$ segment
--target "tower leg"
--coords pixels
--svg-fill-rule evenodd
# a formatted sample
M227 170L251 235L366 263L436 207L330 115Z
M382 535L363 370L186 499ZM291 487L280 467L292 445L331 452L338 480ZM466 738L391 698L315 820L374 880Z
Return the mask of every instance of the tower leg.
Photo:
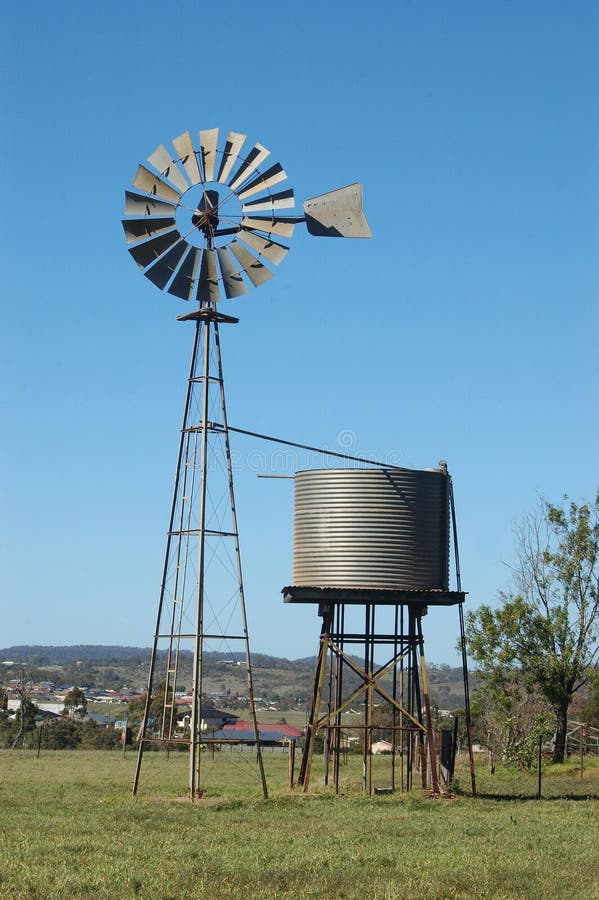
M425 661L423 633L422 632L421 613L417 613L417 617L418 643L419 647L422 688L425 710L426 720L426 730L428 750L428 757L430 762L432 786L435 793L439 792L437 757L432 724L432 719L430 701L428 690L428 680Z
M334 606L326 605L321 612L323 619L321 630L319 650L316 666L312 700L309 719L306 731L303 754L298 783L303 786L304 793L308 791L310 779L315 738L318 724L325 668L329 643L329 638L334 612Z

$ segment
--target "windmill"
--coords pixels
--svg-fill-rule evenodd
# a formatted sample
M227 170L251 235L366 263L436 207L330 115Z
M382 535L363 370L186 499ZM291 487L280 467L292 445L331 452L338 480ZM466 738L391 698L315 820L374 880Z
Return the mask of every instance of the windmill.
M195 140L188 131L173 139L171 149L161 144L138 168L130 191L126 191L123 225L130 254L143 274L159 288L194 305L192 310L176 319L195 323L195 331L184 408L145 707L133 791L137 793L144 750L155 745L189 744L189 797L201 797L202 751L218 740L203 733L202 697L205 661L212 646L235 656L234 646L242 647L249 708L263 793L268 794L257 725L236 511L219 330L220 323L237 323L239 319L218 311L219 300L240 297L269 280L289 249L286 243L298 223L305 223L309 233L316 236L367 238L371 233L362 210L362 188L359 182L304 201L302 215L295 215L294 190L284 186L287 176L280 163L269 164L270 151L259 143L246 145L247 136L231 131L219 148L219 129L201 130ZM186 648L191 650L190 722L181 729L176 710L180 680L187 664ZM221 733L217 743L227 742Z

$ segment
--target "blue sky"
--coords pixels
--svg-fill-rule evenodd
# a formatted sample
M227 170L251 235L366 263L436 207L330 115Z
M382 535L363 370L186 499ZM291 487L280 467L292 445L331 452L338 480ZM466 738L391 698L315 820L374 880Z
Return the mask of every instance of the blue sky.
M2 610L0 646L24 643L151 644L192 329L174 320L189 308L142 277L126 251L120 222L124 191L151 150L184 131L218 127L245 133L272 149L300 200L360 179L372 241L319 240L296 228L291 251L271 280L249 296L222 305L241 320L222 334L230 423L333 450L348 441L352 451L423 469L446 458L454 478L464 583L471 607L491 601L508 582L513 523L543 495L590 497L597 487L598 91L597 45L599 10L594 2L377 2L204 5L203 3L99 2L5 4L0 49L3 147L1 224L4 326L2 330ZM276 447L235 436L237 506L253 649L296 658L315 652L319 624L315 609L284 607L279 590L292 579L292 481L257 479L256 472L289 471L324 461L299 453L282 459ZM455 612L431 614L426 624L429 659L454 662Z

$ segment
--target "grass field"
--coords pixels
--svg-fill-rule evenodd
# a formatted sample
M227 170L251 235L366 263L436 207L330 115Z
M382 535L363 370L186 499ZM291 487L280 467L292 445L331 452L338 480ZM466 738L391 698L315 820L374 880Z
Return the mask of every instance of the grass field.
M222 753L204 761L205 782L215 785L204 800L193 804L183 799L187 760L183 754L146 754L139 796L130 796L135 755L96 751L55 752L1 751L0 756L0 898L102 898L281 897L360 898L539 897L599 898L599 765L588 760L582 780L576 763L546 769L543 785L545 800L536 801L536 776L499 771L492 777L482 766L478 774L480 798L459 793L452 799L429 799L418 792L368 798L360 793L360 759L344 767L342 796L327 793L315 771L313 794L287 796L287 758L279 754L265 754L271 799L263 801L252 754ZM467 772L460 771L459 782L468 784Z

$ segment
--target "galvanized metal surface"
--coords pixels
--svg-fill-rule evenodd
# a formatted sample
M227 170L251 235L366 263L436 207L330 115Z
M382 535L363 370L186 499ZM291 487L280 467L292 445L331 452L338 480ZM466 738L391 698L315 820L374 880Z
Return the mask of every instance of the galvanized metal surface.
M228 249L232 252L240 264L253 285L257 287L272 277L272 272L261 263L258 258L252 254L241 244L235 240L230 244Z
M169 293L187 300L191 299L194 289L196 281L198 266L202 251L194 247L190 247L187 254L169 288Z
M217 256L222 274L225 291L227 298L242 296L248 293L248 288L244 282L235 260L229 252L227 248L216 248Z
M187 246L184 241L179 241L166 253L162 255L156 263L146 271L146 275L155 285L161 289L165 287L185 253Z
M263 257L273 264L279 264L288 252L289 248L274 241L266 239L260 235L244 230L239 233L239 239L255 250Z
M243 134L237 133L230 131L228 134L218 175L218 182L225 184L230 174L232 168L235 163L247 136Z
M123 221L123 226L126 237L127 243L135 243L142 239L147 238L159 233L173 229L176 223L174 218L157 218L150 219L130 220Z
M174 228L172 231L162 234L129 248L129 252L135 260L138 266L143 269L152 264L175 243L181 239L180 233Z
M281 219L269 218L263 218L248 216L241 219L241 229L246 229L262 231L271 234L275 234L286 237L291 237L293 234L295 223Z
M449 546L448 478L441 470L421 471L402 469L330 469L297 472L295 482L295 512L293 580L294 586L422 590L448 590Z
M137 171L136 175L132 183L134 187L146 192L151 195L173 203L178 203L181 196L181 193L160 179L156 174L152 172L143 165L139 165Z
M125 194L125 203L124 214L127 216L175 216L176 205L142 194L126 191Z
M241 211L250 213L261 211L271 211L279 209L292 209L295 205L295 197L292 189L288 189L275 194L271 194L266 198L260 198L243 203Z
M304 204L304 210L306 214L306 224L309 232L314 235L321 236L367 238L371 237L371 232L363 212L362 186L359 182L307 200Z
M178 168L170 153L165 146L161 144L156 149L147 159L161 175L161 176L169 181L183 193L190 187L190 182L184 176Z
M205 249L203 253L200 270L197 299L201 302L218 302L220 299L220 293L219 289L215 255L215 251L211 249Z
M244 161L234 174L229 184L232 191L237 192L239 188L262 163L270 154L270 151L257 142Z
M238 196L240 200L244 200L248 197L261 192L268 188L272 187L281 182L286 180L287 176L280 163L276 163L264 173L260 175L246 185L243 189L238 192Z
M181 163L186 172L191 184L194 185L201 182L202 180L190 133L191 132L187 131L172 140L172 142Z
M203 130L199 132L201 149L204 181L214 181L214 172L218 139L218 129Z

